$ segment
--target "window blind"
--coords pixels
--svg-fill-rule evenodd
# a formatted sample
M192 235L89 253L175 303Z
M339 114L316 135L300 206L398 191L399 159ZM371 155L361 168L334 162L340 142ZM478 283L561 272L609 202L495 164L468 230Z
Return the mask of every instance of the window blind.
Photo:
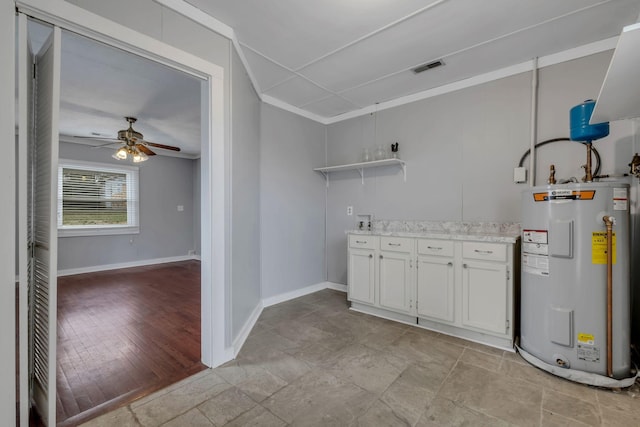
M117 167L109 165L93 164L84 162L60 161L58 169L58 228L62 230L67 229L90 229L128 227L138 227L138 169L133 167Z

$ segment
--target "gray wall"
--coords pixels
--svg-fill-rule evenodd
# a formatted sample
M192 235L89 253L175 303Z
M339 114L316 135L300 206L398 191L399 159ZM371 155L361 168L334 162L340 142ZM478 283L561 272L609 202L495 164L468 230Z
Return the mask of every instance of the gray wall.
M194 160L160 156L156 156L141 165L139 169L140 234L102 236L58 237L58 269L62 270L88 267L143 260L187 255L189 250L194 250L194 205L193 180ZM117 160L111 158L112 150L92 148L84 145L60 142L60 158L105 163L118 164ZM184 205L184 212L177 211L177 205Z
M261 150L260 159L261 231L262 297L267 298L325 281L324 253L325 241L325 182L322 176L312 170L325 162L325 126L268 105L263 104L261 110Z
M234 49L231 65L232 69L232 146L231 161L232 165L231 222L232 231L231 236L232 242L231 274L232 281L231 294L232 336L237 336L252 312L260 302L261 295L260 282L260 121L260 101L237 54Z
M527 184L513 184L513 169L529 146L530 135L531 73L524 73L395 108L378 112L377 119L372 115L330 125L327 138L327 164L332 165L358 161L362 148L382 143L388 146L395 141L400 142L400 157L407 161L407 183L403 182L401 170L395 166L365 171L366 180L363 186L357 172L350 171L332 175L327 198L327 253L329 281L346 283L346 240L345 231L355 227L355 216L346 216L346 206L354 206L355 214L368 213L379 219L475 221L520 221L520 194ZM612 52L605 52L584 58L544 68L539 71L539 105L538 140L569 136L569 108L589 98L596 98L608 66ZM585 163L586 155L582 144L568 142L542 147L538 155L538 185L546 183L549 164L555 163L558 178L584 175L579 166ZM594 144L603 156L603 172L624 173L632 156L631 129L629 122L616 122L611 124L611 135Z

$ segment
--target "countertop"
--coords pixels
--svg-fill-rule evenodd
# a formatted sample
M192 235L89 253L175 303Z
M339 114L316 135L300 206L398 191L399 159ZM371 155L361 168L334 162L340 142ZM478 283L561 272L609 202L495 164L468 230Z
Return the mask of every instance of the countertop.
M420 238L426 238L504 243L514 243L521 237L520 224L516 223L461 222L417 221L401 221L377 220L372 222L372 230L348 230L347 234Z

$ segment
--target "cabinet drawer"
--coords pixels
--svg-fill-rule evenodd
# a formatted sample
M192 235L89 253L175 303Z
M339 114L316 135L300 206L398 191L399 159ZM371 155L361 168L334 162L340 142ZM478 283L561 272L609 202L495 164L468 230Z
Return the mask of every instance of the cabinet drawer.
M358 248L375 249L376 243L376 237L372 236L364 235L349 235L349 247L354 248Z
M418 239L418 254L423 255L428 255L443 256L452 257L454 254L454 242L446 240L436 240Z
M504 262L507 260L507 245L495 243L471 242L463 242L463 258Z
M413 251L414 243L415 240L410 238L392 237L380 237L380 249L385 251L389 251L402 252L409 253Z

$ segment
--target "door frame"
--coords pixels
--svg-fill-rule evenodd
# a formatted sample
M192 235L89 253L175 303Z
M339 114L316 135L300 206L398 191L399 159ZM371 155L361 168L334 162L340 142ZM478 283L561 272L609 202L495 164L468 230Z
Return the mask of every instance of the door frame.
M225 224L229 218L227 161L229 149L225 136L224 97L224 68L160 41L85 10L62 0L17 0L16 4L20 12L76 33L193 75L204 80L201 99L203 115L201 130L201 285L201 358L203 364L213 367L231 359L234 354L226 342L228 326L226 301L229 294L228 283L227 259L228 237L225 231Z
M0 2L0 55L3 59L3 64L0 69L0 128L3 154L0 158L0 167L3 183L0 187L0 195L5 202L0 208L0 233L4 236L13 236L16 232L16 207L15 122L15 10L13 2ZM14 239L6 237L0 240L0 309L0 335L2 342L0 349L0 416L0 425L14 425L16 420L16 342L15 338L16 326L15 318L16 276L16 251Z

